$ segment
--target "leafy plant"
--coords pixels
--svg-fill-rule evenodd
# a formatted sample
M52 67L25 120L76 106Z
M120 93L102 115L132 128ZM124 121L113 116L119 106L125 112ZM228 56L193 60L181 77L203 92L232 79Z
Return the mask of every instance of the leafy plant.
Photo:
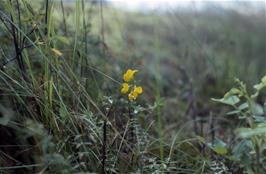
M221 103L230 106L232 109L226 114L231 117L236 116L238 120L238 127L235 127L235 132L238 136L232 149L231 154L226 155L227 150L224 145L220 146L221 143L214 145L214 151L221 155L225 155L228 159L239 162L243 168L250 173L261 173L265 172L266 166L266 159L262 154L266 154L266 111L265 113L266 99L263 104L257 102L257 99L261 92L266 86L266 76L264 76L258 84L254 85L254 92L250 93L247 89L247 87L244 82L243 82L236 78L237 87L231 89L225 94L223 98L219 99L212 99L213 101Z

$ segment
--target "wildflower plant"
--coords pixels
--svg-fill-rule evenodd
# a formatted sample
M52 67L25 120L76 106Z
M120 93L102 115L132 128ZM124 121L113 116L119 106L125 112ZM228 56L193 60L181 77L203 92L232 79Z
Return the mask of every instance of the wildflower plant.
M137 99L140 94L142 94L143 90L144 89L140 86L136 86L136 84L134 78L135 74L139 71L137 70L128 69L123 75L124 84L123 82L122 86L121 91L122 94L126 94L128 96L128 100L131 101L133 101Z
M266 99L264 99L264 104L256 101L258 97L262 91L262 90L266 88L266 76L264 76L259 83L253 86L254 90L253 94L248 91L246 85L240 80L236 79L237 86L231 89L225 94L223 98L219 99L214 99L212 100L229 106L233 109L227 113L230 117L237 116L240 126L235 129L235 133L237 134L236 144L234 145L232 149L226 149L229 147L225 145L219 147L219 151L215 151L216 147L213 147L214 151L220 155L224 155L229 159L233 161L239 162L242 167L249 173L265 173L266 163L265 157L264 157L259 154L265 154L266 152ZM227 153L231 150L231 154Z
M138 147L137 149L140 151L141 149L139 148L140 137L138 133L139 130L141 129L138 121L137 120L138 117L136 117L143 108L136 103L137 98L143 93L143 88L138 84L136 79L135 78L135 77L138 72L138 70L132 69L128 69L123 75L123 82L121 86L120 92L123 96L121 101L125 105L121 105L126 109L123 115L128 116L129 129L124 131L126 131L126 133L127 141L131 148L130 147L132 153L130 156L132 155L132 156L131 159L134 155L132 154L134 154L133 150L136 144ZM124 101L123 97L124 98L126 99ZM136 154L142 154L139 152L139 153Z
M122 94L123 97L119 96L120 100L115 100L111 97L105 97L103 104L106 111L106 117L103 121L102 130L102 161L102 173L106 173L112 169L114 165L121 165L119 158L129 157L131 160L137 156L136 154L140 154L139 142L143 142L143 136L139 133L142 129L137 119L136 115L141 111L142 111L142 107L135 102L139 95L143 93L143 88L137 85L137 81L135 80L135 76L138 70L128 69L122 76L123 82L120 89L119 94ZM119 139L112 140L116 145L116 143L120 144L119 151L108 151L110 145L108 135L112 134L109 128L111 126L115 126L115 133L120 132L126 142L125 146ZM118 114L121 115L125 116L118 119L114 116ZM127 153L126 155L120 152L125 150ZM129 160L131 161L126 161L133 165L133 161ZM120 168L124 168L123 164ZM112 156L114 158L109 158ZM138 148L134 148L138 146Z

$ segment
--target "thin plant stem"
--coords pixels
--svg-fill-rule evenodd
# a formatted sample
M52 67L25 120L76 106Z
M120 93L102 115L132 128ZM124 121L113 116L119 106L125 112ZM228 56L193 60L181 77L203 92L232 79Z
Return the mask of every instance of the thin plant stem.
M65 35L67 35L67 31L66 20L64 7L63 2L63 0L61 0L60 4L61 6L63 18L64 30Z
M45 29L44 34L47 35L48 31L48 25L47 27L48 23L48 14L49 4L49 0L44 0L46 1L45 12Z

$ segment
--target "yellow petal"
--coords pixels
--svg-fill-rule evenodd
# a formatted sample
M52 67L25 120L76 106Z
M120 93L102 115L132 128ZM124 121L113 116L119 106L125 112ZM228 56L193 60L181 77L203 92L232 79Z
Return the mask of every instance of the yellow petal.
M143 92L143 88L139 86L140 87L136 87L134 88L134 92L138 93L136 94L141 94Z
M139 71L137 70L128 69L126 72L127 73L124 73L123 77L124 81L128 82L132 80L134 78L134 74Z
M123 83L122 86L121 93L125 94L126 93L129 91L129 87L128 83Z
M133 93L135 92L133 91L129 93L128 98L130 101L136 100L136 99L138 95L137 93Z
M62 52L54 48L52 48L53 53L58 56L62 56L64 54Z

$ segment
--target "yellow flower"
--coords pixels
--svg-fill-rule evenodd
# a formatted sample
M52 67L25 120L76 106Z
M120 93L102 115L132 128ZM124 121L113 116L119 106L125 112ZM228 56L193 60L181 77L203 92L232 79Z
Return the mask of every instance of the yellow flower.
M133 91L131 91L128 96L128 99L131 101L136 100L136 99L138 95L138 93L136 93Z
M125 94L126 93L129 91L129 87L128 83L123 83L122 86L121 93Z
M136 100L139 94L141 94L143 91L142 87L137 87L135 86L133 90L129 93L128 98L130 101Z
M137 70L128 69L126 72L125 74L124 72L123 78L125 82L129 82L130 81L134 78L134 74L139 71Z
M135 87L134 89L134 93L141 94L143 91L142 87L138 86L140 87Z

